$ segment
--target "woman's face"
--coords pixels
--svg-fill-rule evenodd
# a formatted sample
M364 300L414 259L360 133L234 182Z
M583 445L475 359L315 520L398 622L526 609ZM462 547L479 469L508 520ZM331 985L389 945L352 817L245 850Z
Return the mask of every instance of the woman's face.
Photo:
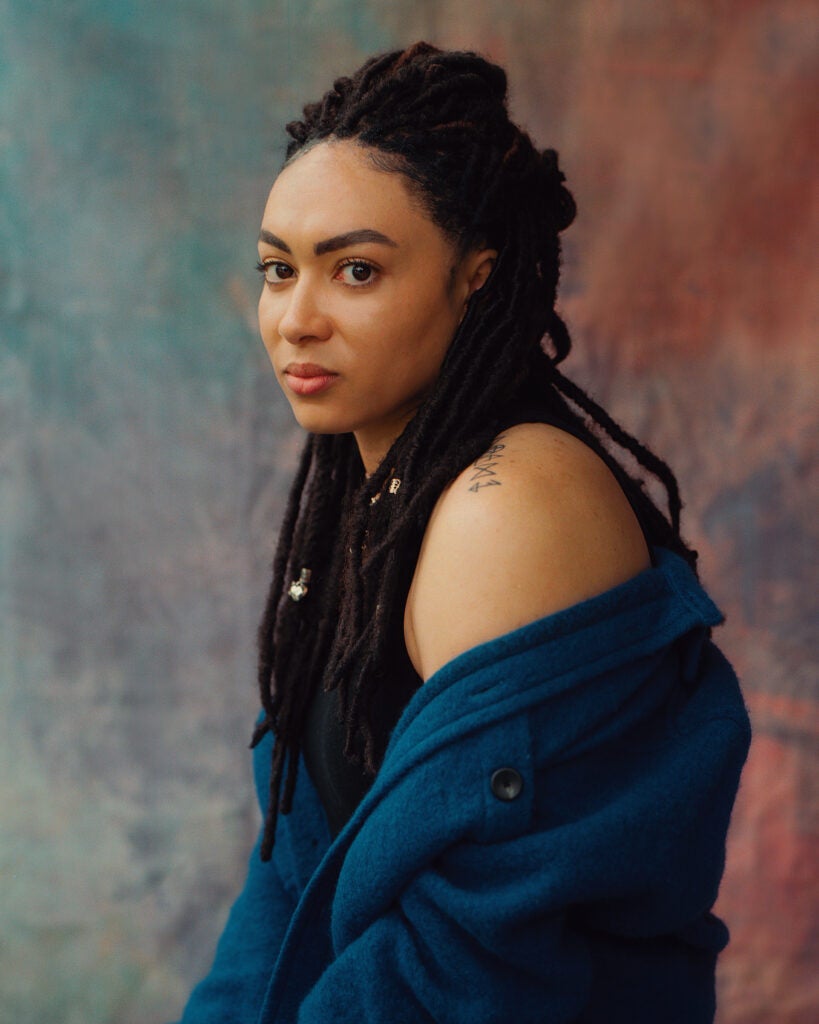
M349 140L317 144L285 168L274 183L265 208L259 240L260 267L265 275L258 310L261 335L279 382L300 424L311 433L355 432L367 473L374 469L432 387L470 295L488 276L495 253L489 250L471 253L456 265L455 247L410 195L400 174L375 169L365 150Z

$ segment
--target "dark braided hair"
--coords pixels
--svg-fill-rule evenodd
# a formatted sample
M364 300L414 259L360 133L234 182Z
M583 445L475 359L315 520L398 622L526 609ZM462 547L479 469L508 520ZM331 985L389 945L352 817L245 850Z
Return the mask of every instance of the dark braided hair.
M396 643L401 643L404 606L428 518L444 487L487 449L517 404L535 402L545 418L568 423L612 467L651 543L671 547L695 566L696 557L679 534L680 500L676 480L667 465L617 425L605 411L557 369L572 345L567 328L554 309L560 262L559 233L573 221L576 210L553 149L540 152L507 115L505 71L472 52L444 52L420 43L370 59L351 77L341 77L319 102L305 106L302 119L289 124L288 162L322 140L355 140L381 170L400 174L432 220L449 236L460 256L489 244L499 255L487 283L473 294L448 350L437 383L373 474L366 479L353 434L309 436L292 488L279 539L266 609L259 630L259 684L264 714L254 733L253 746L271 729L274 734L269 804L262 846L263 860L271 855L278 813L291 809L306 716L318 685L337 690L346 733L345 755L374 775L385 751L372 721L373 697L389 684ZM667 518L604 446L614 442L666 487L669 511ZM307 599L295 602L287 592L305 566L312 572ZM402 483L394 494L387 484L396 476Z

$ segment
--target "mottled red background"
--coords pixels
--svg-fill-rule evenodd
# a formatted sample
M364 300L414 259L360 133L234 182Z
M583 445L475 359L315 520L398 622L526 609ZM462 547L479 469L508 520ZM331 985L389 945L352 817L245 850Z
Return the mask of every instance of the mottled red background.
M732 824L726 875L718 908L731 926L732 942L719 967L719 1021L723 1024L806 1024L819 1020L819 806L817 800L819 717L816 664L817 414L817 159L819 155L817 7L809 2L589 3L566 5L564 30L556 35L551 11L483 27L482 44L513 69L517 107L540 139L556 133L582 212L569 249L564 306L575 335L580 376L677 470L687 503L684 526L700 552L704 577L728 619L718 636L742 678L756 736ZM454 20L445 31L447 42L475 41L475 25L460 33ZM541 107L542 95L555 97L561 113Z

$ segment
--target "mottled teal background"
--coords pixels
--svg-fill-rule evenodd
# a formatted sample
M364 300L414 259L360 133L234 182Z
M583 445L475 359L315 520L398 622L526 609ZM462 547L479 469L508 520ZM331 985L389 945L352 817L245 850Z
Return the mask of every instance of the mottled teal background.
M255 712L253 643L275 531L300 440L256 336L254 242L266 192L282 155L282 123L367 54L418 38L485 51L509 66L514 110L541 142L558 147L582 212L567 241L563 306L576 340L573 373L677 468L688 503L687 533L702 552L703 575L728 617L722 642L743 676L758 736L734 821L722 904L736 937L719 973L722 1024L805 1024L816 1019L816 931L809 907L817 892L816 673L809 638L816 611L809 552L816 535L815 299L809 285L816 235L815 168L816 12L809 0L575 0L425 0L412 4L346 0L0 1L0 989L0 1020L24 1024L159 1024L178 1014L191 985L206 968L257 828L246 746Z

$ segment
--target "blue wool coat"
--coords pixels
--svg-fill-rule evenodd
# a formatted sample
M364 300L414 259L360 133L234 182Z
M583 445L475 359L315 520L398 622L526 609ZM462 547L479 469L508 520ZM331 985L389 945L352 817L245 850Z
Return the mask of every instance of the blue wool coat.
M659 550L653 567L619 587L466 652L443 667L416 694L397 724L375 783L343 831L331 842L324 814L306 771L301 770L292 814L280 819L273 860L264 865L254 849L244 890L233 908L208 977L192 992L183 1024L564 1024L701 1024L714 1018L714 960L727 941L726 927L710 913L723 870L726 831L751 731L732 668L709 640L709 629L722 618L681 557ZM257 786L264 807L270 758L269 740L256 749Z

